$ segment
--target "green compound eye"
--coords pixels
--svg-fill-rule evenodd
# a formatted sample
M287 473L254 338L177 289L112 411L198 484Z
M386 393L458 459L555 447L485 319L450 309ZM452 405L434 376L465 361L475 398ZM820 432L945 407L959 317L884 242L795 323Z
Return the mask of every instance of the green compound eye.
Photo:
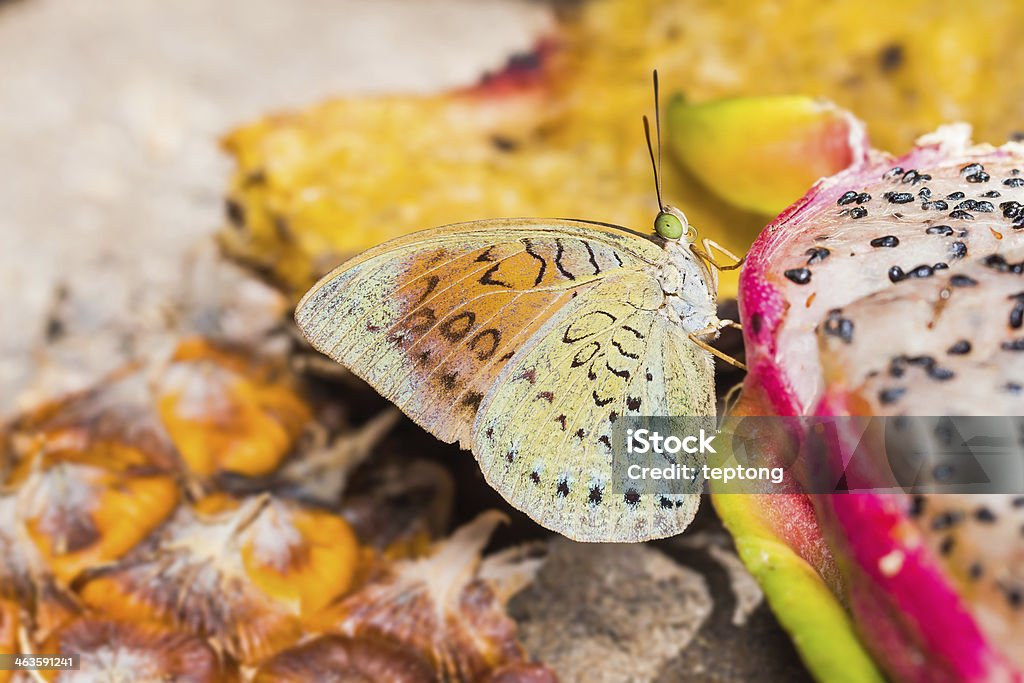
M654 225L657 234L662 237L668 239L678 239L683 235L684 229L683 223L676 215L663 211L657 215Z

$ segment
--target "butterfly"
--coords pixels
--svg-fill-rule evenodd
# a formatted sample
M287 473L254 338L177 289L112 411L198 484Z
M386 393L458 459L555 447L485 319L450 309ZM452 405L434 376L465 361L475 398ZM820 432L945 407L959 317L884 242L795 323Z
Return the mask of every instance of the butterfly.
M634 542L677 534L686 528L696 513L700 494L644 493L612 486L612 431L617 420L632 415L715 416L713 353L722 356L706 343L725 325L736 324L716 317L717 269L740 266L720 266L709 256L713 242L696 247L696 232L682 212L661 202L660 121L656 115L658 139L657 163L647 118L643 118L660 210L651 235L588 220L520 218L484 220L419 231L379 245L342 264L307 292L296 309L296 324L315 348L355 372L435 437L474 452L487 482L510 503L547 528L579 541Z

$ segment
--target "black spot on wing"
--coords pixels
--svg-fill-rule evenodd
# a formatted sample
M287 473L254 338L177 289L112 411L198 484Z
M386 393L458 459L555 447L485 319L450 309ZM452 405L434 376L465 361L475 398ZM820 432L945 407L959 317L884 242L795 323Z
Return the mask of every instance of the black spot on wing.
M496 351L500 342L501 336L501 332L494 328L487 328L473 337L469 344L470 351L476 351L478 360L483 361L492 357ZM478 350L478 346L483 347Z
M588 332L575 336L573 332L574 325L570 325L566 329L562 339L563 343L569 344L577 342L587 337L597 333L597 331ZM598 310L586 314L579 322L593 315L601 315L606 316L612 324L617 320L616 316L606 311Z
M528 254L539 262L540 266L539 267L538 273L535 279L534 286L539 285L543 278L546 271L547 263L545 259L534 251L532 243L529 239L524 239L523 243L525 246L527 254Z
M495 260L491 254L495 246L491 245L486 248L475 260L477 262L492 262Z
M571 367L574 368L584 365L592 360L600 350L601 345L598 341L593 341L577 351L571 363Z
M412 312L406 319L406 326L409 331L415 333L422 333L427 331L433 327L437 320L435 311L431 308L427 307L423 307Z
M501 263L499 262L490 267L480 278L478 282L482 285L489 286L497 286L511 289L512 285L500 279L495 277L495 273L500 269Z
M464 311L449 318L440 325L438 329L441 335L450 342L458 342L465 338L475 323L475 313L471 311Z
M416 303L417 306L425 301L436 289L440 281L440 277L436 275L431 275L427 280L427 285L424 291Z
M458 374L454 372L440 374L439 379L441 385L445 390L450 392L454 390L457 384Z
M521 373L514 378L517 380L525 380L531 384L534 384L536 380L536 371L533 367L519 372Z
M589 260L594 270L594 275L600 274L601 269L597 262L595 253L589 242L583 239L582 241L587 251L589 256Z
M468 391L461 401L461 406L468 408L475 413L479 408L483 398L481 393L474 391Z
M612 372L615 376L629 380L631 373L627 370L618 370L614 368L608 363L606 361L606 366L608 370Z
M564 254L564 246L562 240L556 237L556 250L555 263L556 267L561 274L568 279L573 281L576 279L574 274L567 269L562 262L562 258Z
M592 393L592 397L594 401L596 406L601 407L608 405L614 401L614 397L605 398L601 398L595 390Z
M612 340L611 345L623 356L635 360L639 359L639 354L634 354L627 351L623 348L621 344L614 340Z

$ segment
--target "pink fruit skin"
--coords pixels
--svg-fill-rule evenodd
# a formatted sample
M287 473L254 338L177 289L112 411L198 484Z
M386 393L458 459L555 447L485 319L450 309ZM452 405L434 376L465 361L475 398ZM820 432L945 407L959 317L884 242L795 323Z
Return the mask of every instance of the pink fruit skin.
M814 496L819 520L843 531L832 539L837 555L842 558L850 605L865 641L875 658L896 680L925 683L944 681L1020 681L1021 675L1013 671L1002 655L992 649L916 530L906 519L900 494L881 495L857 493L848 495ZM884 571L887 562L899 563L899 569L891 573Z
M896 680L913 682L976 681L1024 681L1024 676L991 647L948 578L906 514L903 494L856 493L806 496L813 504L813 514L793 502L791 494L762 496L766 519L777 520L782 512L801 516L788 526L803 529L814 528L797 542L812 545L823 529L832 551L831 557L804 557L826 577L832 578L839 564L841 598L848 604L864 642L883 668ZM744 384L744 402L751 401L755 409L745 406L745 414L805 415L850 415L850 409L839 396L816 403L817 395L800 395L797 382L778 350L778 333L789 306L782 294L765 277L777 246L787 241L786 225L816 198L828 181L820 181L768 226L751 248L740 281L739 303L744 332L749 372ZM936 151L923 147L899 159L884 162L893 166L925 167ZM865 149L854 164L839 176L854 176L872 162L873 153Z
M839 532L827 534L841 564L851 610L875 659L897 680L918 683L941 683L947 681L1022 681L1022 677L986 639L914 523L906 517L907 503L905 494L852 493L812 496L818 519L825 529ZM817 406L816 415L847 415L851 412L840 397L827 397Z

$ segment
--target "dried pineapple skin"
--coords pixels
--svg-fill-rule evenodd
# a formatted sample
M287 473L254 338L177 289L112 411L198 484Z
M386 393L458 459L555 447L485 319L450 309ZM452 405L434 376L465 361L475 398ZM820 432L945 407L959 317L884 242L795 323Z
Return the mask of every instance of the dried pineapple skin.
M183 506L172 520L117 563L98 569L79 591L84 602L95 610L122 619L151 621L202 635L244 664L254 664L294 644L305 633L304 623L350 588L360 558L357 540L344 519L329 512L307 509L292 502L261 494L239 501L218 493L190 506Z
M276 469L290 452L303 429L311 419L310 409L287 378L280 379L272 366L254 361L242 354L194 338L182 341L168 366L157 382L157 404L160 417L170 439L178 449L190 473L201 478L208 478L224 472L255 476L267 474Z
M1015 47L1024 4L1001 0L965 10L953 1L894 0L886 5L884 20L854 0L826 3L810 0L751 3L734 0L590 0L561 25L554 50L541 51L540 79L495 95L460 92L434 96L338 99L291 114L265 118L229 134L224 144L237 163L227 203L232 224L220 233L227 253L262 270L296 297L338 261L377 243L414 230L471 219L514 216L578 217L648 230L657 208L639 118L651 109L650 72L657 67L666 92L680 92L692 102L747 95L800 94L829 98L866 121L873 143L896 152L908 148L916 136L950 120L973 122L981 139L1004 140L1024 114L1024 56ZM665 173L666 200L682 208L702 234L741 254L768 219L730 206L681 170L669 167ZM720 277L721 298L734 295L737 272Z
M357 672L409 673L412 682L431 681L453 661L473 664L473 674L449 680L470 682L499 667L524 661L501 587L533 572L530 562L481 560L480 552L493 523L434 542L445 526L428 497L452 495L451 483L405 453L395 453L389 477L327 487L337 493L311 503L299 474L323 467L355 467L371 454L396 419L391 409L356 430L343 418L348 403L320 396L285 363L244 348L194 336L151 365L131 365L91 389L46 403L0 425L0 651L80 653L84 676L103 677L117 667L123 680L241 681L274 679L282 665L301 680L319 680L339 655ZM379 635L339 638L338 608L351 598L367 609L385 612L372 626L394 633L382 646ZM180 451L183 430L212 450L236 455L233 477L208 476ZM268 441L266 421L294 425L271 474L246 477L245 471L262 472L263 454L251 444ZM401 569L405 588L414 588L427 612L411 620L408 604L386 612L409 593L381 590L381 579ZM160 408L170 390L187 421L167 421ZM446 658L432 660L433 648L441 631L461 636L445 646ZM311 669L297 666L309 657L311 641L328 645ZM465 588L449 595L443 574ZM0 683L27 679L0 671ZM67 680L65 674L53 671L46 680ZM296 467L310 457L315 468ZM224 390L242 382L246 391ZM479 623L503 628L471 628ZM269 673L259 667L276 662Z

